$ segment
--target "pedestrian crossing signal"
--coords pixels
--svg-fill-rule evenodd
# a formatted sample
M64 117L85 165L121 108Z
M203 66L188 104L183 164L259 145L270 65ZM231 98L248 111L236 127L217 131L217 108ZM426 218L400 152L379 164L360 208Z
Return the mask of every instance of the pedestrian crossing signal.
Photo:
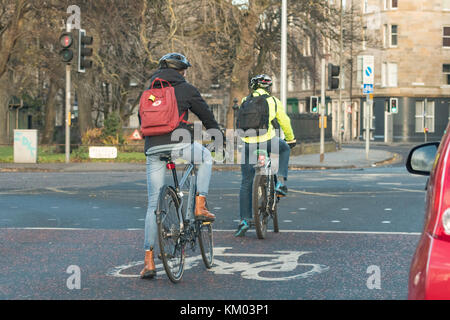
M310 109L312 113L317 113L318 111L318 97L316 96L311 96L310 99Z
M398 98L390 98L390 104L389 102L390 108L390 113L392 113L397 114L398 112Z

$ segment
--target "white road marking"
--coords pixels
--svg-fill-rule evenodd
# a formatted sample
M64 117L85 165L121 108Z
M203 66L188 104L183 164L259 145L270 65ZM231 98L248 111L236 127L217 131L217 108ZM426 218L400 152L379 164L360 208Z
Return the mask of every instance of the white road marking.
M352 234L375 235L407 235L420 236L422 232L401 232L367 231L350 231L328 230L280 230L280 233L317 233L340 234ZM97 232L102 229L88 228L67 228L37 227L7 227L5 228L0 228L0 230L4 229L5 230L52 230L59 231L57 230L66 231L92 231ZM234 232L237 230L225 229L214 229L214 232ZM142 228L134 228L130 229L118 229L120 230L141 231L145 230ZM254 230L250 230L246 232L255 232Z
M389 224L392 222L390 221L382 221L383 224Z
M76 194L76 192L72 192L63 190L56 188L52 188L49 187L45 188L45 189L50 191L59 193L72 194Z
M342 221L337 220L333 220L330 222L335 223L339 223Z
M215 274L226 275L233 275L237 273L244 279L267 281L286 281L296 279L303 279L329 270L329 267L325 265L299 262L300 257L312 253L308 251L276 251L272 254L229 253L225 251L232 249L231 247L216 247L214 250L214 266L209 271ZM145 261L135 261L109 269L106 274L109 276L125 278L135 278L140 276L137 274L122 274L123 271L143 264ZM195 256L187 257L185 261L185 270L198 266L203 258L199 255ZM299 267L309 267L308 271L289 276L277 275L280 272L286 273L295 271ZM230 258L239 258L241 257L249 258L247 257L266 259L252 263L247 261L238 260L229 262ZM155 266L157 270L163 271L163 265L160 263ZM217 257L222 257L227 258L226 261L217 259Z
M385 208L384 211L392 211L392 208Z
M349 208L341 208L342 211L349 211Z
M283 222L290 223L293 221L291 220L283 220Z

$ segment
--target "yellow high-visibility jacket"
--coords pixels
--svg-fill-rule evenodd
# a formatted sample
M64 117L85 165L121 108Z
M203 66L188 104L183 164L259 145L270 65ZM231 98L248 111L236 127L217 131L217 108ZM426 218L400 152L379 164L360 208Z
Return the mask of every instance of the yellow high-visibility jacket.
M253 92L251 96L269 95L270 97L266 99L268 103L269 107L269 125L267 131L267 133L261 136L253 137L245 137L241 138L244 142L249 143L258 143L268 141L272 139L275 135L275 131L271 122L276 118L279 124L285 135L286 141L290 141L295 140L294 134L291 126L290 119L286 113L285 109L280 100L272 96L265 90L261 88L259 88ZM241 102L241 103L245 101L247 97L244 97Z

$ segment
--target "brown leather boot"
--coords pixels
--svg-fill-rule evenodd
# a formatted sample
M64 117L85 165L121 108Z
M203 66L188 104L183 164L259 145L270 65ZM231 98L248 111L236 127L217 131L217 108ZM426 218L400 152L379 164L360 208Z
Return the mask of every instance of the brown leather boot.
M208 210L206 206L206 200L205 196L203 196L197 195L195 201L195 216L196 220L212 222L215 220L215 215L208 211Z
M154 260L153 250L146 250L145 253L144 269L140 272L141 279L150 279L155 277L156 275L156 270Z

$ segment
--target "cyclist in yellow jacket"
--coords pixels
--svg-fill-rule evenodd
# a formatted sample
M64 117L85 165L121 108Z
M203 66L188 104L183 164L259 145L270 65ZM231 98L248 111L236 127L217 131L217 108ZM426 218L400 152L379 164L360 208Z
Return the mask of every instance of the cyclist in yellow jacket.
M254 165L249 162L250 157L249 150L255 150L249 146L256 143L266 143L268 152L275 151L278 146L279 160L279 166L277 174L277 184L275 188L276 192L281 196L286 196L287 192L286 182L288 174L288 168L290 151L296 144L296 140L291 126L290 119L286 113L285 109L280 100L270 94L272 83L272 79L267 75L263 74L253 77L250 81L250 87L253 91L252 96L265 96L269 107L269 124L266 132L259 136L241 137L244 142L245 163L241 164L241 169L242 179L240 191L240 215L241 221L234 236L244 236L246 231L249 229L252 216L252 188L255 171ZM276 133L274 126L277 122L279 126L283 131L285 136L285 140L281 139ZM246 97L241 101L243 102L248 98Z

